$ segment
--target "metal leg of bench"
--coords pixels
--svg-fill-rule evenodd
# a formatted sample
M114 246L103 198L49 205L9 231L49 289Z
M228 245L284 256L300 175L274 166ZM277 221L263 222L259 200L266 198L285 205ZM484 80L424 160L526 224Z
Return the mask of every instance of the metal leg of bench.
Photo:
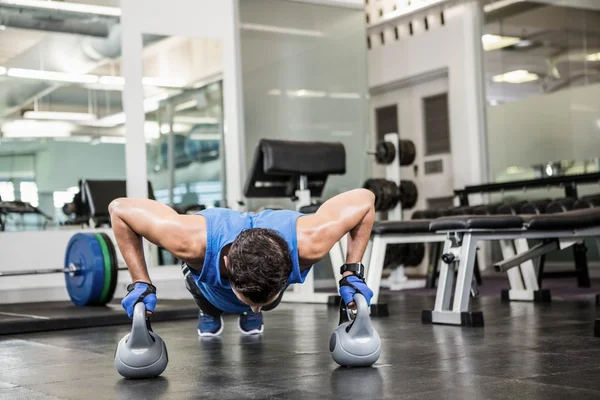
M588 288L591 286L588 269L587 254L587 248L584 242L578 243L573 246L573 252L574 256L575 268L577 279L578 287Z
M434 311L446 311L450 309L450 305L454 280L454 264L441 263L440 270L434 307ZM447 239L444 245L442 254L447 253L451 246L451 242Z
M460 250L460 258L453 307L453 312L458 313L468 312L470 297L471 285L473 278L475 261L476 259L477 241L473 239L472 235L467 234L463 236L462 246Z
M370 245L370 260L367 266L366 277L366 283L373 292L373 296L371 301L374 305L378 302L379 290L380 292L381 279L385 258L386 245L380 236L374 236Z
M453 247L455 255L458 252L458 270L454 292L454 298L452 308L450 309L451 294L454 277L454 264L443 264L441 268L434 309L433 311L424 310L422 313L422 322L427 323L457 325L466 326L483 326L483 316L481 312L471 312L468 310L470 301L471 287L474 275L475 256L477 247L477 241L473 238L471 234L467 233L462 236L462 242L454 247L451 240L446 241L444 247L444 254L449 252Z
M545 272L545 267L546 255L544 254L539 257L538 267L537 276L538 281L538 285L541 289L543 286L543 280Z
M431 248L429 260L429 266L426 283L426 288L435 288L439 270L439 266L441 261L441 251L445 243L438 242L430 243Z
M521 273L519 268L512 268L507 271L508 280L509 280L510 289L503 289L501 293L501 299L504 301L508 301L513 300L511 294L516 294L516 297L525 297L523 296L518 296L523 293L525 289ZM512 240L500 240L499 242L503 259L510 259L516 255L513 242Z
M482 279L480 270L479 265L480 265L479 260L479 254L476 252L474 256L474 275L477 285L481 285L482 283Z
M533 260L531 259L522 263L519 268L520 269L524 284L528 295L532 294L533 296L532 300L535 302L551 302L551 293L550 289L541 289L538 282L538 277L536 274L536 269ZM528 239L522 238L515 240L515 246L518 254L519 253L527 251L529 247L527 240ZM545 254L544 256L543 255L545 261Z
M551 295L549 290L539 290L537 278L532 260L526 260L517 267L512 268L507 271L511 288L508 290L503 290L501 295L502 301L524 301L547 302L551 301ZM514 249L512 242L507 240L500 241L504 259L509 259L513 257L517 254L521 254L530 250L527 239L522 238L514 240Z

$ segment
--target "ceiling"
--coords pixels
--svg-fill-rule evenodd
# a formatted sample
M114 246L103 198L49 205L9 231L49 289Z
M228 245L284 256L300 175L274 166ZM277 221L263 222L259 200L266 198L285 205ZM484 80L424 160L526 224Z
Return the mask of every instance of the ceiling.
M484 33L522 38L521 44L493 51L484 52L484 64L486 80L488 88L488 98L494 102L503 102L588 84L600 83L600 63L586 60L587 55L600 52L600 11L551 6L528 1L530 7L517 9L512 13L498 15L485 23ZM515 70L526 70L539 75L540 79L531 83L514 84L493 82L493 76Z

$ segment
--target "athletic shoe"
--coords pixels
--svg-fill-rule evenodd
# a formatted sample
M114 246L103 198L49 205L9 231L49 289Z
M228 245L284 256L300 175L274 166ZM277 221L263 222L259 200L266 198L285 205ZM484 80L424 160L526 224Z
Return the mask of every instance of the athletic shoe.
M216 317L206 314L200 311L198 321L198 335L204 337L219 336L223 331L224 324L223 321L222 316Z
M239 328L241 333L245 335L250 335L259 334L263 333L264 329L263 319L262 312L255 313L251 311L243 313L239 315Z

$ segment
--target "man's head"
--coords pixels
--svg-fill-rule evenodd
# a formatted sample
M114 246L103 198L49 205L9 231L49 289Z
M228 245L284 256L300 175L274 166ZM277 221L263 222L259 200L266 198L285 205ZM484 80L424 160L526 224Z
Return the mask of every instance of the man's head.
M250 305L254 311L275 301L279 295L286 287L288 278L292 271L292 263L289 247L284 239L274 230L261 228L253 228L241 232L232 244L225 261L230 283L237 297L246 304Z

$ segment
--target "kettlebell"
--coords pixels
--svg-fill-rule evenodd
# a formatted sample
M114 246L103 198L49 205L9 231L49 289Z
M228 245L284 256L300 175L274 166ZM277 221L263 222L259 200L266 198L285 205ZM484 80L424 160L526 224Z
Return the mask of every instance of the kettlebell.
M162 339L157 334L152 331L149 320L146 315L146 308L144 302L138 302L134 308L133 319L131 332L123 337L118 344L115 352L114 361L115 368L124 378L136 379L153 378L158 376L166 369L168 362L168 357L166 345Z
M340 324L333 333L330 340L330 353L334 361L342 366L349 367L365 367L373 365L379 358L381 347L381 342L378 334L372 326L369 315L369 307L366 300L362 294L356 293L353 297L357 307L355 316L345 304L342 299L340 303Z

